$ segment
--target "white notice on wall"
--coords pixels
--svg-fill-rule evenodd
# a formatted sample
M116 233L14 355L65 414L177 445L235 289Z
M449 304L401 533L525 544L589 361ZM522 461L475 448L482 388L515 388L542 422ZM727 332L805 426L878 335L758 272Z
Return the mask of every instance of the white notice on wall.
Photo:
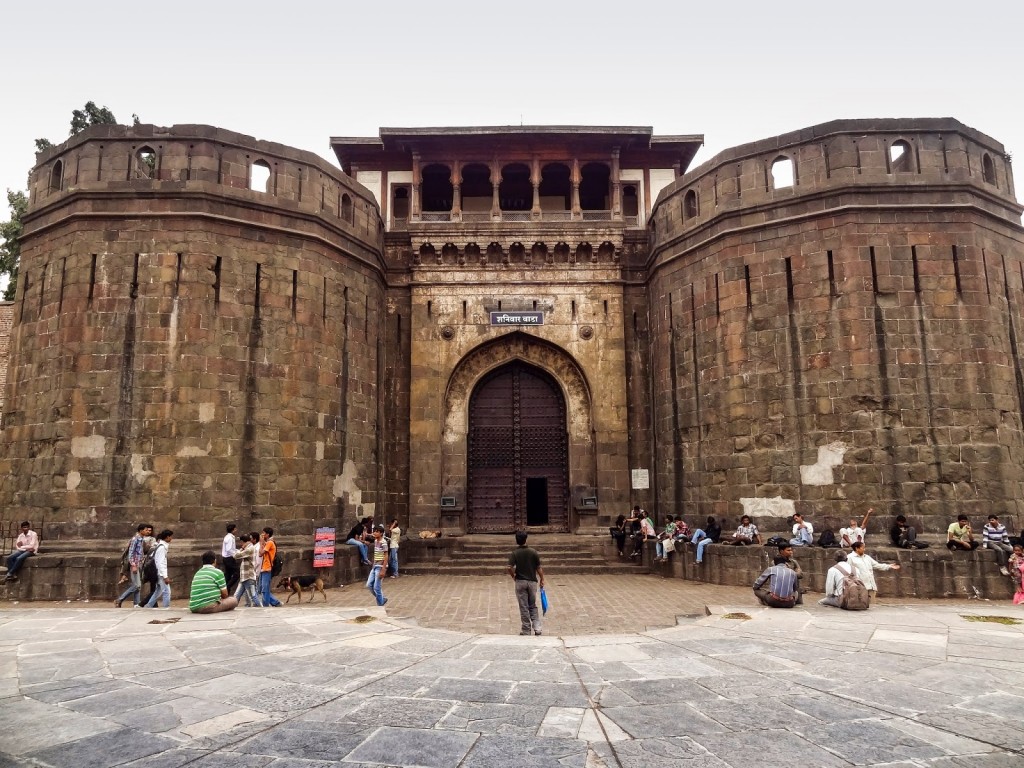
M645 469L631 469L632 490L638 490L649 489L649 470Z

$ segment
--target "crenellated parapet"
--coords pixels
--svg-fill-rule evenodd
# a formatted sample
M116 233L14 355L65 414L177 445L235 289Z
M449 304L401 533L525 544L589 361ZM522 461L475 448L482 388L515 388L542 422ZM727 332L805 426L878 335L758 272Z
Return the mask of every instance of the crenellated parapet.
M672 183L660 194L651 217L652 254L673 242L686 248L726 232L780 220L819 215L825 209L838 209L921 206L943 209L968 205L994 216L1018 222L1023 209L1015 200L1010 158L1001 144L951 118L923 119L838 120L725 150Z

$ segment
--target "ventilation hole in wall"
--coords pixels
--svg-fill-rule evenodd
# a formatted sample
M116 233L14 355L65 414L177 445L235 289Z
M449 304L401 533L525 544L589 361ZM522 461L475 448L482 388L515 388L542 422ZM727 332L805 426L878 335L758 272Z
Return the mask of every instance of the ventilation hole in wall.
M214 303L215 307L219 306L221 295L221 277L222 257L216 257L213 269L214 275L214 283L213 287L214 291Z
M130 289L130 300L135 301L138 297L139 279L138 281L139 272L140 254L136 253L134 256L133 270L133 274Z
M750 266L744 263L744 279L746 299L746 307L748 312L750 312L752 308L751 281L750 270Z
M829 152L827 144L822 144L821 146L825 169L826 179L830 178L831 175L830 160Z
M60 282L58 304L58 317L62 312L64 293L65 277L66 263L67 259L65 257L62 261Z
M22 300L19 306L18 319L20 324L24 319L24 309L27 302L30 286L31 288L31 277L29 271L27 270L23 274Z
M262 265L258 262L256 265L254 291L254 313L258 316L260 312L261 294L261 275Z
M875 248L874 246L869 246L869 256L872 280L872 288L875 296L879 295L878 275Z
M298 273L297 270L293 270L292 279L291 310L293 320L295 320L297 316L297 303L298 281L297 277Z
M257 160L252 163L250 169L250 181L249 188L254 191L265 193L270 193L270 188L271 170L269 164L262 160Z
M138 149L135 154L135 173L137 178L152 179L156 179L156 172L157 156L155 151L150 146L143 146Z
M635 310L632 314L632 320L634 336L638 331L638 316Z
M603 304L603 310L605 315L609 314L608 313L608 301L604 299Z
M958 249L956 245L952 245L952 258L954 270L955 285L958 298L962 297L962 289L959 258Z
M433 316L432 315L432 301L428 299L427 304L427 314L428 318Z
M464 319L466 319L467 315L467 309L468 309L466 300L462 300L462 314Z
M985 249L982 249L982 264L987 298L989 303L991 303L991 294L989 282L989 275L987 265L987 258Z
M537 309L538 304L537 300L533 300L532 305L533 310L536 311Z
M343 290L343 326L347 332L349 325L349 290L347 286Z
M794 290L792 266L792 261L790 257L786 257L785 260L785 267L787 291L787 299L790 306L792 306L794 302Z
M908 172L912 171L912 155L910 146L906 141L900 140L896 140L889 148L889 162L892 173Z
M996 174L994 164L990 155L986 153L984 153L982 160L983 181L994 186L996 185Z
M183 263L183 253L177 253L176 266L176 273L173 298L178 298L179 294Z
M501 311L502 309L502 302L500 299L498 302L498 311Z
M714 276L715 298L715 309L716 317L720 318L720 278L718 272Z
M911 252L913 273L914 293L920 295L921 289L919 268L917 250L916 245L911 246Z
M363 324L364 332L364 339L369 339L370 315L370 298L368 294L364 297L364 320Z
M90 274L87 300L89 306L91 306L94 298L95 285L97 261L97 255L92 253L91 258Z
M772 187L775 189L780 189L792 187L795 182L795 170L793 160L785 156L779 156L771 163L771 171Z
M830 296L835 297L839 295L838 293L835 274L833 251L829 250L827 253L827 261Z
M948 164L947 150L945 142L944 137L940 137L940 141L942 150L943 166L944 172L948 173L949 169Z
M352 199L348 194L342 194L341 213L341 218L350 224L354 224L354 211Z
M322 324L326 324L327 304L327 278L323 276L322 304Z
M42 270L39 287L39 300L37 310L37 320L41 318L44 298L46 275L48 267L48 264L44 264Z
M576 316L577 311L576 304L575 300L571 300L571 314L574 319Z

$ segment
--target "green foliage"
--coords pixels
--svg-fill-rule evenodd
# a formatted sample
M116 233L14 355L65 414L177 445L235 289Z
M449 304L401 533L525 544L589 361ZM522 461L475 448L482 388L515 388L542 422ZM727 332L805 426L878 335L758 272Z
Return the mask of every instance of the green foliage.
M22 218L27 209L28 201L24 192L7 190L7 198L11 213L11 219L0 224L0 275L9 275L9 283L3 295L3 300L13 300L17 286L20 251L20 237L23 229Z
M117 124L117 119L107 106L99 107L92 101L88 101L82 109L73 109L70 125L69 136L74 136L93 125L108 124ZM44 138L35 139L36 151L40 152L53 146L52 142ZM133 124L137 125L140 122L138 116L133 114Z

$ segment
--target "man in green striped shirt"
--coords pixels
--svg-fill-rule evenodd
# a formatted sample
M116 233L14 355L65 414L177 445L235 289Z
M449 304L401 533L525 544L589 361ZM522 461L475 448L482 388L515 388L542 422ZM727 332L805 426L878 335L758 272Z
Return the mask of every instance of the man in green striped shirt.
M215 567L216 555L213 551L207 551L202 556L202 566L193 578L191 585L189 609L192 613L206 614L233 610L237 606L238 602L236 598L229 596L226 587L226 580L223 572Z

